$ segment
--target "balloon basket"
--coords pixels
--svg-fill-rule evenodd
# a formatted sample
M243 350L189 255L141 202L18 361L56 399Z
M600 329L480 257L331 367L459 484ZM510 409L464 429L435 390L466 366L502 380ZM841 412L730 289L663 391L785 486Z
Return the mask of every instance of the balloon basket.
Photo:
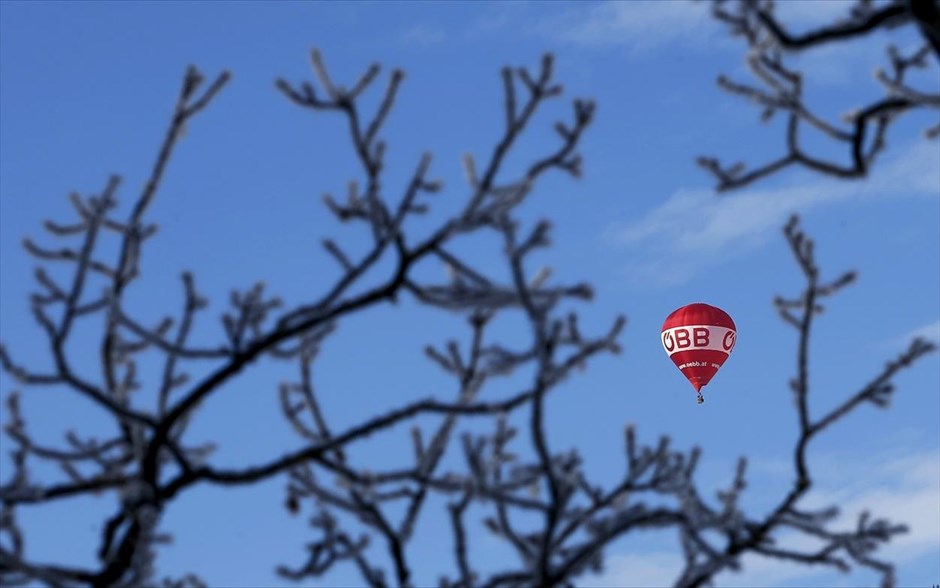
M696 399L696 403L700 405L704 403L704 397L700 394L699 394Z

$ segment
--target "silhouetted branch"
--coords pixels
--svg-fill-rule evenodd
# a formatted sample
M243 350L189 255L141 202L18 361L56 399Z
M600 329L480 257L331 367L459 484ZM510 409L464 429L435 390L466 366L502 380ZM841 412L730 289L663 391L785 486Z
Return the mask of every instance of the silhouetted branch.
M858 0L845 20L797 35L792 34L774 17L772 0L714 0L712 12L715 18L725 24L732 35L744 37L750 50L746 59L749 69L761 85L755 86L733 81L722 75L718 79L719 86L756 104L762 109L761 120L766 122L779 112L787 116L784 154L767 163L749 168L743 162L725 166L715 157L699 157L698 163L716 178L718 191L737 189L791 166L801 166L824 174L842 178L865 178L877 157L885 148L885 136L890 125L904 112L919 109L940 109L940 95L934 88L916 89L907 84L906 75L912 68L927 69L931 47L940 61L940 24L918 15L920 5L934 4L931 0L895 1L876 8L867 0ZM892 45L887 48L890 65L890 74L879 68L874 75L886 89L885 96L846 114L841 122L830 122L815 113L804 99L804 75L784 62L789 52L804 51L826 43L843 41L881 29L899 26L907 23L918 23L928 42L906 58ZM813 156L803 146L800 133L806 124L846 148L849 163ZM929 137L937 136L932 126L925 134Z
M739 532L730 537L719 558L711 558L703 564L688 556L682 585L703 586L725 567L731 567L742 554L749 551L808 564L831 565L844 571L848 569L845 557L837 557L840 552L860 565L871 568L881 573L883 586L894 585L893 566L870 557L879 544L889 541L892 536L906 531L906 527L878 521L872 526L867 525L867 514L863 514L857 529L854 533L839 533L828 530L827 525L839 511L835 507L813 516L799 510L798 503L812 487L812 479L806 459L809 444L816 435L846 416L866 399L882 406L893 389L889 382L896 373L935 349L934 345L921 340L914 341L908 351L892 362L869 384L824 416L814 419L810 413L807 401L809 393L809 344L815 316L823 309L815 301L829 296L855 280L855 272L849 272L829 284L819 285L819 270L815 260L814 243L798 226L798 219L794 215L785 227L785 235L797 262L803 272L807 285L801 296L793 302L777 297L774 304L783 312L799 305L800 316L784 314L785 319L798 328L797 374L790 384L795 397L800 433L796 443L793 457L795 477L793 486L771 513L762 519L747 521L742 519ZM825 546L818 551L804 552L771 548L771 539L775 530L782 527L795 529L825 541Z
M904 2L895 1L876 10L870 3L858 3L851 12L848 19L797 35L791 34L773 17L770 5L756 11L757 18L774 36L779 43L787 48L800 49L835 41L839 41L866 34L882 26L896 26L911 19Z
M429 210L428 197L444 187L430 178L432 155L423 153L396 199L383 177L386 142L379 137L397 98L404 73L393 70L373 116L363 117L359 100L380 76L379 65L371 65L348 90L333 77L316 49L310 58L317 84L276 82L287 99L313 112L337 113L346 120L362 177L351 182L343 204L327 195L324 205L340 220L367 227L371 245L358 257L331 238L323 246L340 267L341 276L321 293L288 309L259 282L246 290L233 290L221 322L220 344L195 347L189 341L199 311L208 306L189 272L182 273L184 303L177 319L166 317L153 326L130 315L124 301L140 271L140 250L157 227L144 221L184 127L213 100L229 78L224 72L201 95L202 74L189 68L152 173L126 221L113 220L119 178L111 178L99 196L70 196L78 220L44 223L54 238L79 239L81 244L55 249L26 242L26 250L41 261L71 267L71 280L59 281L40 267L31 311L50 343L50 365L32 368L0 345L0 366L24 387L63 386L94 402L116 425L101 439L68 432L61 446L38 440L27 428L17 392L9 394L6 429L13 467L0 489L0 577L5 585L153 586L156 551L168 538L158 530L162 515L175 498L196 485L241 486L283 476L287 484L285 507L292 515L311 507L314 536L300 565L276 568L283 578L304 582L345 563L354 565L367 586L417 585L408 550L432 496L446 497L456 574L441 579L441 586L571 586L578 576L601 570L605 550L621 536L638 529L676 529L686 563L676 584L700 587L750 553L801 563L847 569L852 565L872 568L891 584L894 568L873 556L877 547L905 529L863 514L854 531L831 532L834 509L811 513L799 506L813 482L805 457L810 440L866 402L886 406L895 376L934 348L920 339L862 388L822 417L810 414L809 405L809 335L825 300L856 279L851 271L831 281L821 281L811 242L792 220L785 234L808 285L799 296L774 301L783 319L798 329L797 372L792 384L800 429L794 452L795 482L768 516L750 518L738 504L746 486L746 460L741 458L729 487L707 502L693 481L701 450L676 451L665 436L654 446L639 445L632 425L625 430L625 475L608 489L588 480L578 451L556 449L547 434L544 413L551 391L598 354L619 352L618 337L627 320L621 316L601 334L586 333L568 304L593 298L590 285L557 283L548 266L532 266L531 254L549 246L551 225L542 219L527 228L517 212L549 170L580 175L579 143L594 115L594 102L574 100L572 121L554 124L559 139L509 177L503 165L541 107L562 92L548 54L536 69L502 69L506 125L480 168L471 154L463 159L469 188L460 207L418 240L407 238L410 219ZM362 418L344 429L331 425L314 382L321 350L347 317L408 295L431 312L456 312L466 318L469 335L426 347L426 356L454 380L451 389ZM298 362L295 379L280 384L278 400L286 422L303 441L294 451L227 468L210 463L213 445L188 443L187 426L207 401L265 357ZM58 500L105 493L114 498L116 509L102 522L96 560L87 570L30 561L17 511ZM753 66L772 92L727 82L728 89L791 114L790 145L796 145L796 123L803 121L841 141L855 137L811 114L792 100L800 78L770 54L760 54ZM375 470L357 464L349 447L392 434L398 425L407 425L413 449L411 460ZM97 380L77 377L66 349L76 323L92 317L102 319ZM485 510L482 529L505 541L519 566L507 571L484 570L472 561L477 507ZM928 102L932 99L904 85L903 71L925 59L920 53L908 59L895 55L893 76L881 76L897 101ZM496 239L503 256L477 264L456 255L458 238ZM529 337L510 346L497 341L490 325L506 316L522 317ZM781 528L815 537L823 546L808 551L780 548L771 542ZM444 263L449 278L442 284L416 274L418 266ZM142 383L144 353L160 356L158 382ZM103 260L100 241L107 233L121 240L116 261ZM30 469L33 462L56 465L59 478L39 481ZM491 430L459 433L462 423L483 417L494 423ZM163 578L163 586L203 586L200 577ZM495 396L492 389L511 374L521 374L510 392ZM187 369L200 361L205 376L190 383ZM741 34L760 37L745 13ZM134 393L145 386L155 392L146 402ZM815 161L798 153L796 161L813 167ZM103 291L93 292L92 280L104 283Z

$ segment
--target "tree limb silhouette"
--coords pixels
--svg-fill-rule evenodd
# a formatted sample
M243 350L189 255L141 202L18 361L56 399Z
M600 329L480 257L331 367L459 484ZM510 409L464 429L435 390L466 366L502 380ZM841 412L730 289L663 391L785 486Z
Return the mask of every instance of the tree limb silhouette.
M762 108L761 121L766 123L779 113L787 117L783 155L751 168L742 162L726 166L713 156L698 157L698 164L715 177L718 192L736 190L792 166L802 167L827 175L846 179L866 177L886 145L886 137L891 124L904 113L915 110L940 110L940 93L933 87L919 89L908 84L910 70L931 68L930 62L940 66L940 14L933 0L897 0L878 6L867 0L857 0L843 20L800 34L790 33L774 14L773 0L712 0L713 17L725 25L731 35L744 38L748 46L747 65L759 84L755 85L734 81L721 74L717 84L728 92L745 98ZM918 25L924 39L923 46L906 54L893 45L886 47L890 68L877 68L875 76L884 89L884 97L847 112L841 121L829 121L815 112L804 96L806 78L786 58L793 53L805 53L824 44L849 41L876 31L899 27L908 24ZM817 131L848 153L845 159L815 156L805 147L803 137L807 131ZM940 137L940 122L924 131L928 139Z
M32 312L49 339L52 369L33 369L0 345L0 364L23 387L65 386L96 404L117 426L103 438L83 438L69 431L61 448L38 442L27 429L17 391L9 394L6 433L13 447L12 468L0 489L0 577L5 585L135 586L154 583L156 550L169 538L159 530L162 516L176 498L197 485L240 486L280 477L286 481L285 509L293 515L310 508L314 537L301 564L276 568L283 578L303 582L348 562L368 586L418 585L408 549L433 496L444 496L456 572L440 579L441 586L568 586L578 577L602 569L604 551L621 536L640 529L675 529L685 558L678 586L702 586L726 569L737 570L747 553L844 570L854 565L873 568L891 585L894 568L872 556L877 547L905 529L863 514L854 532L831 531L835 511L805 512L799 504L813 484L805 456L811 440L867 402L884 407L893 393L892 378L934 348L920 339L863 387L825 415L809 413L808 345L821 302L854 280L854 273L821 283L812 244L793 219L785 232L807 284L800 297L775 301L781 318L798 329L797 374L792 383L800 429L794 452L794 482L769 516L747 516L737 503L746 486L743 457L729 488L707 502L693 480L701 450L674 451L665 436L654 446L639 446L633 426L625 429L625 476L608 489L587 480L577 449L558 450L545 432L544 409L553 389L600 353L619 353L618 336L627 322L622 316L600 335L583 334L577 315L561 306L593 297L588 284L554 284L549 268L532 268L531 255L548 247L551 227L546 220L527 228L516 213L548 171L580 175L579 143L594 116L594 102L574 100L572 121L555 125L559 140L509 178L502 164L546 102L561 95L549 54L535 70L505 68L502 72L506 125L480 172L472 155L464 158L468 186L463 206L420 239L408 238L408 220L427 211L426 197L443 189L441 181L430 179L432 156L423 154L395 202L382 187L386 148L381 128L391 114L405 74L393 70L374 114L364 115L359 99L381 75L374 64L348 89L336 82L318 51L311 52L311 66L319 83L276 81L285 98L317 115L326 111L345 118L362 174L342 203L327 195L325 205L339 221L366 226L371 247L357 258L330 239L322 244L343 274L320 295L288 309L260 283L231 295L218 344L197 348L188 341L197 317L208 305L191 273L182 273L184 304L179 318L150 326L132 316L124 300L139 273L140 250L157 228L144 220L184 127L218 95L230 76L223 72L200 94L204 77L193 67L186 73L168 131L150 176L127 221L113 219L119 180L113 176L99 196L71 196L79 218L74 224L45 223L53 237L82 240L78 248L51 249L26 241L26 250L43 263L69 264L72 282L63 285L39 268ZM314 376L319 352L345 318L402 297L467 318L468 335L426 348L427 360L453 378L453 389L370 416L344 429L334 427L319 401ZM296 361L297 380L281 384L277 396L285 421L304 443L295 451L229 469L211 464L212 444L193 445L186 433L196 411L264 356ZM115 497L115 511L102 525L96 561L84 569L30 560L16 512L55 501L102 493ZM348 448L391 433L397 425L409 425L413 451L407 464L372 471L354 461ZM77 377L65 345L76 323L95 316L105 318L99 342L100 375L94 382ZM471 522L484 509L483 529L501 539L518 558L518 568L481 570L470 549L480 528ZM456 241L471 234L497 239L504 256L478 265L453 253ZM527 342L517 347L504 346L492 333L493 322L512 313L528 323ZM774 535L784 529L820 538L823 548L804 552L774 546ZM158 382L139 382L137 364L145 352L161 357ZM121 244L114 266L98 258L101 234L115 233ZM512 374L523 374L526 382L502 397L483 397ZM29 470L32 462L56 464L61 479L39 482ZM415 270L423 264L445 264L448 280L435 283ZM482 434L458 430L469 419L490 419L492 431ZM204 582L192 574L163 579L163 586L202 586ZM191 383L186 370L196 362L211 367L204 378ZM457 452L464 468L456 472L447 452ZM150 401L134 393L145 387L154 393ZM91 281L103 284L102 294L92 293ZM522 437L512 419L526 423ZM392 258L390 273L378 262Z

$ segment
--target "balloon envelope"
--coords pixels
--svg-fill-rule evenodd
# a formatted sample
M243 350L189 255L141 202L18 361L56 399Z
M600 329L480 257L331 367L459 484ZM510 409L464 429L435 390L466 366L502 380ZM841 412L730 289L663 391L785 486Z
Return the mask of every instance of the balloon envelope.
M711 380L729 356L736 343L736 327L730 316L720 308L703 303L693 303L677 309L666 318L662 328L661 339L665 350L670 358L690 382L697 392Z

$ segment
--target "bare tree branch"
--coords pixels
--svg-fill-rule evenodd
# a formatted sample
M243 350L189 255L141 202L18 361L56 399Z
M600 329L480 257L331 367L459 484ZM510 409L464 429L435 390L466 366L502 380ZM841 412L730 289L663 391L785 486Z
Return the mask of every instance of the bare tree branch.
M370 247L358 257L332 238L323 245L343 273L324 292L289 309L261 283L231 293L217 344L196 348L189 341L198 313L208 306L189 271L182 274L184 300L178 318L165 317L155 327L133 317L124 303L140 270L141 250L156 228L145 219L184 127L214 99L230 77L224 72L201 93L202 73L188 69L152 173L126 221L113 220L119 178L111 178L99 196L71 196L78 220L44 223L54 239L79 239L81 244L55 249L26 242L27 251L41 261L71 267L71 281L58 282L40 267L31 311L50 343L49 366L29 367L0 345L0 366L25 388L62 386L95 403L116 425L106 436L90 437L69 431L59 446L28 431L17 391L9 395L6 428L13 466L0 488L0 580L6 585L154 586L157 551L169 538L159 531L162 515L182 493L197 485L242 486L282 476L286 483L285 509L293 515L310 508L313 534L301 564L276 568L285 579L307 581L348 563L356 568L366 586L419 585L409 548L434 495L446 498L455 573L440 579L441 586L571 586L579 576L601 570L605 551L616 539L639 529L675 529L686 561L676 585L701 587L725 570L737 570L745 553L843 570L868 566L891 585L894 567L874 557L877 548L905 529L863 513L853 531L831 531L835 509L809 513L799 505L813 484L806 456L810 441L867 402L885 407L893 391L893 377L935 348L919 340L831 411L817 416L809 411L809 346L815 321L827 299L856 279L851 271L829 281L821 280L812 242L793 219L784 232L807 284L799 296L774 300L782 319L798 330L796 375L792 383L799 429L794 451L794 480L770 514L749 517L738 504L746 486L746 460L742 458L727 489L708 502L693 480L702 450L675 451L665 436L654 446L639 445L632 425L625 430L625 475L609 488L589 481L578 451L557 449L546 431L545 408L553 390L600 353L618 353L624 316L598 335L585 332L568 304L592 299L589 285L556 283L550 267L532 264L532 255L550 245L551 224L543 219L527 227L517 212L549 171L580 175L579 145L596 109L590 100L573 100L573 120L554 124L559 139L510 176L503 165L540 110L561 93L549 54L535 70L506 67L501 72L506 124L479 170L473 156L464 157L468 188L462 205L420 239L409 238L410 220L429 209L428 197L444 187L431 175L432 155L423 153L396 199L385 184L383 125L391 117L404 75L393 70L371 118L362 114L359 101L379 77L380 67L372 64L347 91L315 49L310 58L317 83L275 83L288 100L314 113L335 113L346 120L361 176L350 182L345 203L327 197L324 204L340 221L367 228ZM321 403L316 379L320 352L346 318L408 295L431 312L455 312L466 318L469 334L426 347L427 358L454 380L451 388L338 429ZM210 462L214 445L189 442L188 424L209 400L266 356L297 363L294 380L280 383L278 398L285 422L303 441L299 449L252 463L223 468ZM880 77L893 96L855 119L875 120L875 142L865 142L866 123L848 132L813 115L799 103L800 78L769 49L751 64L770 91L726 81L727 89L790 115L789 155L762 171L729 171L712 161L709 169L732 184L750 181L793 163L830 169L798 149L797 124L804 122L842 142L858 141L858 157L867 166L880 149L889 114L933 99L904 85L903 71L924 61L927 52L893 58L893 71ZM85 569L31 561L17 512L55 501L102 493L112 498L116 506L101 526L96 560ZM91 317L102 318L98 382L78 378L65 349L74 325ZM405 424L414 450L409 461L371 471L355 461L349 447L394 434ZM504 541L519 563L510 570L486 570L474 561L473 542L481 529ZM495 238L504 256L476 264L456 254L460 237ZM511 347L497 340L490 325L506 316L520 317L528 324L527 338ZM813 536L822 546L808 551L780 548L772 540L782 530ZM753 11L718 13L747 37L759 38ZM121 242L116 261L101 261L100 236L115 233ZM160 356L157 382L140 382L145 352ZM435 283L416 271L423 264L442 264L449 270L447 282ZM202 578L186 575L161 580L164 586L204 586ZM59 478L36 480L32 463L55 464ZM466 422L483 418L493 423L492 430L459 431ZM496 384L521 371L510 393L492 394ZM189 368L198 361L208 375L190 383ZM144 386L155 392L149 405L133 393ZM106 283L104 293L91 293L90 278ZM849 177L853 169L832 168ZM482 526L472 519L482 509Z
M727 26L731 35L744 37L748 45L747 65L761 85L755 86L733 81L724 76L718 78L719 86L758 105L762 109L761 120L766 122L779 112L788 116L784 154L766 163L749 168L743 162L724 166L716 157L698 157L698 164L715 177L720 192L741 188L791 166L801 166L823 174L848 179L866 177L886 145L886 135L891 124L906 112L924 109L940 109L940 94L933 88L918 89L909 86L906 77L911 69L930 69L928 58L933 48L936 65L940 65L940 22L935 5L932 13L926 5L934 5L931 0L896 0L876 8L867 0L858 0L845 20L797 35L788 32L774 15L773 0L713 0L713 16ZM823 44L843 41L868 34L873 31L901 26L907 23L918 23L927 42L908 57L903 57L893 45L887 48L891 73L879 68L874 75L887 90L884 97L852 110L840 121L834 122L816 114L804 98L804 75L785 62L790 53L809 50ZM801 131L806 124L846 149L848 163L811 155L803 146ZM930 138L934 136L929 129L925 134Z

